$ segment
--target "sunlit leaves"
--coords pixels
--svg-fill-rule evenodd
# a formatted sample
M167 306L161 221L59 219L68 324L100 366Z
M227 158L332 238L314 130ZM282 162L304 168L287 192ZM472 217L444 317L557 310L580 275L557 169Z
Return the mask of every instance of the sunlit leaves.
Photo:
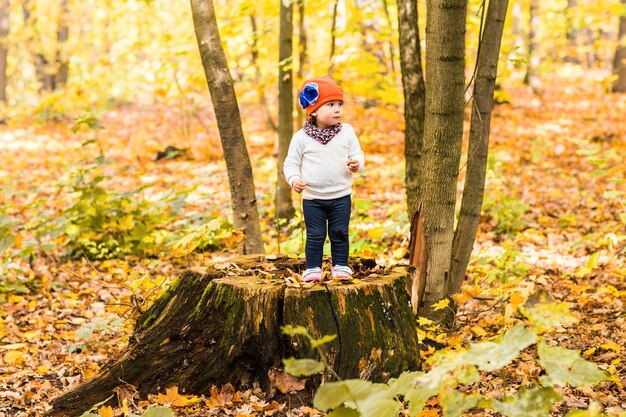
M310 376L318 373L323 371L325 367L323 363L312 359L296 359L292 357L292 358L283 359L283 363L285 368L285 372L298 377L306 376Z
M596 365L584 359L580 356L579 352L572 350L556 346L550 346L544 343L540 343L538 348L539 358L539 363L545 368L547 375L542 377L542 383L546 385L559 386L570 385L576 387L597 384L598 382L610 380L609 376L604 372L597 369Z
M465 356L465 360L469 363L477 365L479 369L489 371L498 369L510 363L522 350L531 345L538 339L535 333L527 329L522 325L517 325L502 337L495 340L472 345Z
M561 400L561 396L554 391L551 387L546 387L534 386L530 388L521 388L515 396L507 398L503 400L492 400L493 408L497 411L508 417L526 417L530 416L543 417L549 417L551 408L556 402Z
M552 329L556 327L578 322L578 320L569 312L569 305L566 303L539 303L532 306L524 307L520 309L522 313L535 328L537 332L541 333Z

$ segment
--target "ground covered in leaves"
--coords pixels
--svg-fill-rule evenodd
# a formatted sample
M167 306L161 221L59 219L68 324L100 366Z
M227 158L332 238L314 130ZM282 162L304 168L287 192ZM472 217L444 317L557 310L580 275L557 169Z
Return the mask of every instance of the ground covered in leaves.
M0 170L0 214L12 219L13 249L4 250L0 288L0 416L42 415L53 398L96 374L102 366L123 353L134 321L183 269L212 262L228 264L238 237L226 224L229 217L227 180L215 123L208 102L183 124L176 109L124 105L77 126L75 118L35 123L34 117L10 121L0 128L0 146L4 163ZM458 349L499 334L521 319L519 309L545 299L567 302L578 320L544 336L552 343L582 351L583 356L610 373L612 380L586 389L561 388L563 400L551 411L556 416L598 401L611 416L626 411L626 322L626 249L625 164L626 146L626 95L607 95L597 82L578 83L569 78L538 94L522 88L511 90L511 103L498 106L493 114L492 141L484 214L466 284L456 299L459 308L456 328L445 331L423 320L418 324L425 358L443 346ZM366 170L357 177L352 227L352 249L355 254L375 258L381 267L405 262L409 226L405 214L402 117L398 108L362 108L356 103L348 104L345 120L355 127L366 155ZM41 224L62 218L76 193L67 192L67 184L77 178L76 170L99 157L107 159L98 182L106 190L133 191L155 205L178 192L185 204L169 209L171 227L155 238L162 244L151 256L127 256L122 259L95 260L88 246L73 252L66 250L71 237L40 234ZM100 407L102 417L143 412L149 405L170 407L180 416L321 416L304 401L275 402L254 388L243 391L227 386L213 388L211 396L199 397L178 392L176 386L142 400L135 397L131 388L118 390L119 408ZM271 217L275 172L274 133L262 128L261 112L252 106L245 108L244 126L253 164L268 254L301 257L303 236L300 215L290 224L277 226ZM471 389L489 396L503 396L537 380L542 369L532 360L537 353L530 349L502 372L486 373ZM440 415L437 400L432 400L421 416ZM156 160L168 146L187 149ZM297 284L298 273L280 276ZM493 415L483 411L469 411L466 416Z

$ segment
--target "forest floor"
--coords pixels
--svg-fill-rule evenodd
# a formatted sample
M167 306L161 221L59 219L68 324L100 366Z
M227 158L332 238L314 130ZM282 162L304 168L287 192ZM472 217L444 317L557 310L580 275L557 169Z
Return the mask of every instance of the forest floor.
M536 296L567 303L578 320L544 335L551 343L581 351L583 356L611 374L613 380L588 388L559 388L563 400L552 409L554 417L598 401L610 416L626 411L626 314L626 209L624 202L626 160L626 95L607 95L598 83L555 77L549 88L538 95L524 88L511 89L511 103L497 106L492 117L491 153L483 218L463 293L457 297L459 308L456 328L446 331L426 326L419 329L426 358L434 352L432 345L456 348L495 336L519 319L517 308ZM136 315L185 268L228 259L235 254L227 246L178 256L168 250L151 259L134 257L104 261L64 258L61 246L42 238L30 259L4 259L0 287L0 417L42 415L52 399L95 374L104 365L123 353ZM61 184L68 173L87 159L103 155L113 162L104 167L106 188L128 191L147 185L141 192L146 199L158 200L168 189L187 190L182 217L230 218L227 180L216 126L208 104L193 111L163 106L120 106L103 114L98 120L105 130L82 129L72 133L73 121L34 122L27 118L0 127L0 148L3 164L0 168L0 205L11 205L9 213L27 225L39 218L58 219L71 196ZM353 249L360 255L375 257L382 266L404 261L409 235L404 203L403 125L401 112L393 108L361 109L359 103L348 103L345 120L355 127L366 155L366 169L355 182L357 205L352 221ZM236 392L232 387L216 387L210 397L191 397L173 388L143 401L126 403L131 410L144 410L148 403L171 406L179 416L322 416L306 404L266 402L259 391ZM270 218L275 174L274 134L265 127L258 108L250 106L243 109L244 126L254 170L268 253L279 254L275 226ZM503 371L484 375L474 389L488 396L503 396L538 379L540 371L531 349ZM188 158L155 161L157 153L169 145L188 149ZM281 238L280 252L301 253L301 231ZM35 237L23 226L15 244L24 246ZM432 401L421 416L439 416L437 401ZM123 415L123 406L116 409L100 409L100 416ZM497 415L486 411L469 411L465 415Z

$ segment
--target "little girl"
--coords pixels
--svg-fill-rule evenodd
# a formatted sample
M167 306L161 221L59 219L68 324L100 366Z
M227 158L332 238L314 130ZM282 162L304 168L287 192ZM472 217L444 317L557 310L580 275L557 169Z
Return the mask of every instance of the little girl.
M331 244L332 278L350 278L353 272L348 265L349 243L348 230L351 210L352 174L361 170L364 164L364 156L354 130L349 124L341 123L343 112L343 92L330 77L321 77L308 80L303 83L300 94L300 103L309 116L302 129L294 134L284 164L284 176L295 192L303 193L303 210L307 237L305 251L307 265L302 277L305 282L322 282L322 260L324 243L328 234Z

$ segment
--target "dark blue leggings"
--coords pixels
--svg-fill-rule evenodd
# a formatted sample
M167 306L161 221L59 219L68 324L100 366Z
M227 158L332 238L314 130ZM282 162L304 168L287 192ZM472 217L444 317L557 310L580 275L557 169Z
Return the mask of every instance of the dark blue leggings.
M328 200L303 200L303 211L307 237L305 249L307 268L322 267L323 249L327 231L331 244L332 265L348 266L349 242L349 235L348 231L351 209L351 197L348 195L340 198Z

